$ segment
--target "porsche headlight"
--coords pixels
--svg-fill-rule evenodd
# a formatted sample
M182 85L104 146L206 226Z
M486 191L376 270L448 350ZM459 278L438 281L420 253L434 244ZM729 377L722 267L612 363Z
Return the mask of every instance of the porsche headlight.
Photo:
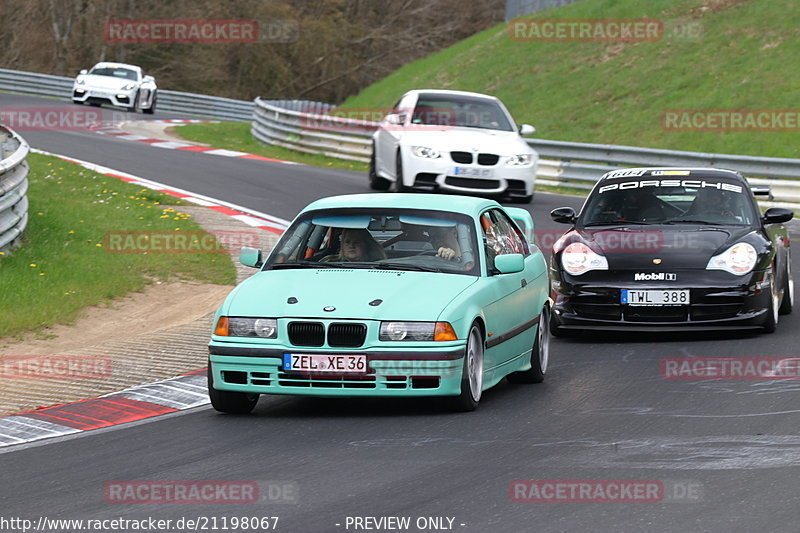
M85 83L85 79L81 78L79 78L75 80L76 85L84 85Z
M532 156L529 154L520 154L511 156L507 162L507 166L520 166L529 165L532 160Z
M412 146L411 150L414 155L421 158L428 158L432 159L441 157L441 153L439 151L429 147L423 146Z
M453 327L449 322L382 322L379 334L379 340L384 341L443 341L458 340Z
M135 84L134 83L130 83L125 85L120 89L125 91L133 89L135 86Z
M598 254L589 248L586 244L579 242L574 242L567 246L563 252L561 258L562 265L565 271L572 275L580 275L592 270L608 270L608 263L606 257Z
M722 253L712 257L709 261L706 270L723 270L738 276L744 275L752 271L757 261L758 255L754 247L748 243L739 242L730 247Z
M270 318L249 318L227 317L221 317L218 322L215 334L223 336L248 337L273 338L277 338L277 320ZM224 319L227 323L227 327L221 327Z

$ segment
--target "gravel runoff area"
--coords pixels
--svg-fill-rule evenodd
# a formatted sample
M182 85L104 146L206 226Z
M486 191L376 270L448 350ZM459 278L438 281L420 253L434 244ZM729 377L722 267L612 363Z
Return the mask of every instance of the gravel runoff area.
M63 403L68 403L116 392L129 387L172 377L205 368L208 354L208 345L215 307L207 310L207 314L186 323L134 336L100 343L74 350L55 353L50 356L35 356L40 364L52 363L58 360L79 360L95 356L99 362L98 371L90 377L45 379L15 376L7 370L0 375L0 416L7 415ZM237 284L256 271L238 263L238 250L241 240L246 245L258 245L267 253L279 239L276 234L249 226L235 219L204 207L182 206L181 210L190 214L208 232L228 237L231 247L232 258L237 266ZM181 301L165 302L180 311Z

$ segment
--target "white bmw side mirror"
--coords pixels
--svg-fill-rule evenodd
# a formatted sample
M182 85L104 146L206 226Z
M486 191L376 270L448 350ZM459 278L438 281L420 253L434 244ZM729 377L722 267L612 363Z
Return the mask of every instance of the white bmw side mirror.
M535 127L529 124L522 124L519 128L520 135L524 136L531 135L536 131Z

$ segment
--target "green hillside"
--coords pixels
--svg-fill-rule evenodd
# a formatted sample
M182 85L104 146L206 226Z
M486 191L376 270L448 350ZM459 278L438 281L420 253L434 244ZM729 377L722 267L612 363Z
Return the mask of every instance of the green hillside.
M534 124L537 138L619 144L686 150L800 158L800 135L798 93L800 82L800 11L794 0L583 0L574 4L531 15L537 18L581 19L644 18L658 19L665 25L661 40L649 42L524 42L512 38L505 24L491 28L438 53L404 67L343 103L344 108L390 107L404 91L416 88L445 88L491 93L502 99L518 121ZM756 123L756 131L699 132L691 128L668 132L663 125L664 113L673 110L700 110L704 119L708 111L722 109L753 110L793 110L794 121L781 124L789 131L766 131Z

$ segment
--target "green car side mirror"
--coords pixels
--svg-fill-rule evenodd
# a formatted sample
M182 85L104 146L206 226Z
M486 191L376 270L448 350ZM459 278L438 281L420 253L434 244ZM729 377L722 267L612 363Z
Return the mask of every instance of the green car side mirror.
M495 257L494 261L495 269L499 271L502 274L507 274L521 272L524 268L524 258L522 254L503 254Z
M255 268L260 268L263 264L262 253L261 249L257 249L248 247L242 247L240 251L239 257L240 261L243 265Z

